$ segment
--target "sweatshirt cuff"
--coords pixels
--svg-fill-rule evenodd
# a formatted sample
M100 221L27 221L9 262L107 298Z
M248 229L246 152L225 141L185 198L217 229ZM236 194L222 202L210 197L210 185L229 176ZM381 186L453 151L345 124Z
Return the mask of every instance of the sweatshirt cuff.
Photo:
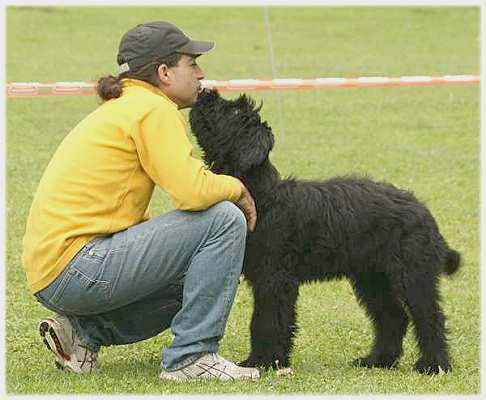
M232 190L229 200L233 202L237 202L240 198L242 193L242 189L241 184L239 180L231 176L227 176L229 179L231 184Z

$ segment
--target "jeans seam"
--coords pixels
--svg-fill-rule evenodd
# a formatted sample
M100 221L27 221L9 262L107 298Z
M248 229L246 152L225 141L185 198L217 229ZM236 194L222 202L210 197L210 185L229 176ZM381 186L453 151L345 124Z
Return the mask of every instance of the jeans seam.
M213 219L205 233L204 237L201 239L196 248L192 253L187 263L187 267L184 273L184 276L187 271L187 270L192 263L195 256L200 252L201 248L203 248L205 243L209 240L210 236L209 234L212 230L213 225L214 223L214 219Z
M111 298L112 294L112 287L111 282L104 280L93 279L86 275L85 274L74 267L72 269L84 279L90 283L88 284L98 285L102 285L101 289L104 293L105 298L108 300Z
M51 300L47 300L43 297L41 292L37 292L35 296L38 302L48 309L56 313L61 315L64 314L64 311L60 308L56 306L52 305L53 304L49 301Z
M119 281L121 273L123 268L122 265L127 256L128 250L127 251L128 245L128 229L125 230L119 233L120 245L118 248L119 251L112 253L117 255L122 258L119 258L117 264L117 270L115 274L112 279L110 290L110 296L112 296L114 291L115 291Z
M233 281L234 276L236 272L232 267L230 273L226 275L227 277L225 281L224 287L223 300L224 303L223 312L221 316L219 325L216 330L221 338L224 334L224 322L227 321L229 314L231 310L230 301L231 282ZM236 238L236 229L232 229L231 236L231 248L235 248ZM233 251L228 252L232 255L229 265L235 265L236 259L236 253L237 252ZM237 287L236 286L234 295L236 296Z
M93 284L99 283L107 285L111 285L111 283L109 281L97 279L93 279L77 269L76 267L72 267L72 268L75 272L81 276L90 283L94 283Z
M74 275L74 273L69 269L67 269L65 275L64 275L62 280L58 287L52 296L48 301L51 303L54 303L61 297L65 290L68 285L72 279ZM69 263L66 268L70 268L70 267Z
M224 300L225 304L224 311L218 329L220 336L224 336L224 321L227 321L227 319L231 310L230 301L230 290L232 280L235 273L234 268L232 268L230 274L228 274L225 284ZM231 242L231 247L233 247L236 242L236 234L233 230L233 235ZM233 252L229 252L232 254L231 263L230 265L234 265L236 256ZM237 287L235 288L235 296L236 294Z

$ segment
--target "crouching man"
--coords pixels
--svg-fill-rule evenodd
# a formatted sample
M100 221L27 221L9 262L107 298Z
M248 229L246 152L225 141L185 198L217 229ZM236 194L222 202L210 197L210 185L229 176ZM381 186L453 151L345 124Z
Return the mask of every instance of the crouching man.
M125 33L120 42L118 55L119 75L99 78L96 91L105 102L83 120L65 137L46 168L34 197L27 222L22 259L30 289L40 303L56 314L40 322L40 333L45 343L54 355L57 367L77 373L89 372L99 367L98 353L101 346L128 344L150 338L171 327L174 341L163 352L160 378L178 381L194 379L238 380L259 378L258 369L240 367L218 355L218 348L235 295L242 267L247 229L253 230L257 221L253 198L237 178L211 173L201 161L192 157L192 148L186 134L186 123L179 109L189 107L196 101L204 76L195 59L212 49L215 43L191 40L174 25L161 21L141 24ZM147 208L156 184L169 193L177 210L150 219Z

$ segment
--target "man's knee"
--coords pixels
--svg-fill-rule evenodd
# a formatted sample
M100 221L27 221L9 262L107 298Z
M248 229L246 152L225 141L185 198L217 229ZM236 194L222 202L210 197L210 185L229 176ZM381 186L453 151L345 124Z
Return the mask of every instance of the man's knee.
M229 223L237 229L241 230L246 235L246 219L242 211L233 203L229 201L223 201L218 203L211 207L211 211L215 213L215 218L222 218L227 223Z

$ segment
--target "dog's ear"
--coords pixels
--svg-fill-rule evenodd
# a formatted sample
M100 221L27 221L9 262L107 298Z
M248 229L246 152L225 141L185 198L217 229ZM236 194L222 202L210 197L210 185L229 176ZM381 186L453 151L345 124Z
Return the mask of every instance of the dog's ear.
M271 129L265 121L257 127L259 128L245 136L248 139L240 146L238 154L236 156L237 160L236 164L241 168L241 172L245 172L252 168L261 164L268 158L269 153L273 147L274 143L274 137Z

